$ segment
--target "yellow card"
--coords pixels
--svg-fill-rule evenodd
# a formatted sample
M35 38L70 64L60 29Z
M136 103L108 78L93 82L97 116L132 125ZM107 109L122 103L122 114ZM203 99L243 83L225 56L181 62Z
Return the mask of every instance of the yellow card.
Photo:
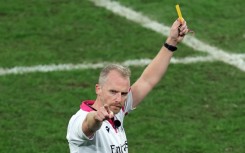
M179 18L182 23L184 19L183 19L179 5L177 3L176 8L176 10Z

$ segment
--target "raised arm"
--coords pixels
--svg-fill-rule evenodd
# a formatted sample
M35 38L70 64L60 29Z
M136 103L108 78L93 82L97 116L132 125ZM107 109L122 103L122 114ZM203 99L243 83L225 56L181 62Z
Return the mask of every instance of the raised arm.
M133 96L133 100L134 100L133 106L136 107L143 99L152 89L160 80L165 73L167 69L170 62L170 60L173 54L173 52L169 50L164 46L163 46L158 53L154 58L150 64L146 67L142 74L137 81L133 84L131 88ZM176 20L173 24L170 30L170 33L166 41L166 43L172 46L177 46L178 43L182 40L184 36L188 31L187 26L185 21L184 20L183 25L180 21Z

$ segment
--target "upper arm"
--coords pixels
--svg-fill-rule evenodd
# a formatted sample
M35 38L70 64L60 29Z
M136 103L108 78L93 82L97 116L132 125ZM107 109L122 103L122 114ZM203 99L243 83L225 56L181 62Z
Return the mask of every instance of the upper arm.
M133 107L135 107L139 105L140 103L151 90L152 90L153 86L152 84L151 84L147 81L142 78L139 78L131 87L132 94L133 98Z
M152 89L160 80L161 78L165 73L167 69L170 62L170 60L173 54L174 53L169 51L164 47L162 47L160 51L157 55L152 61L146 68L138 80L133 84L131 88L133 96L133 106L136 107L143 99Z

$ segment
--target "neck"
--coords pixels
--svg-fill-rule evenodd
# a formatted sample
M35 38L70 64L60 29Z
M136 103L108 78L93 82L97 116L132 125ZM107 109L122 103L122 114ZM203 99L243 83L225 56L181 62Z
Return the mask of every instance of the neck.
M99 99L96 99L93 105L90 106L93 110L97 110L101 107L103 106L100 106L100 101L97 100Z

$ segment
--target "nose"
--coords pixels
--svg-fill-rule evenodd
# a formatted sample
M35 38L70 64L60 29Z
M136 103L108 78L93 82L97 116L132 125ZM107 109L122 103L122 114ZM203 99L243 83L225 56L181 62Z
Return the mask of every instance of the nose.
M117 102L121 102L122 100L122 96L120 92L116 94L116 100Z

